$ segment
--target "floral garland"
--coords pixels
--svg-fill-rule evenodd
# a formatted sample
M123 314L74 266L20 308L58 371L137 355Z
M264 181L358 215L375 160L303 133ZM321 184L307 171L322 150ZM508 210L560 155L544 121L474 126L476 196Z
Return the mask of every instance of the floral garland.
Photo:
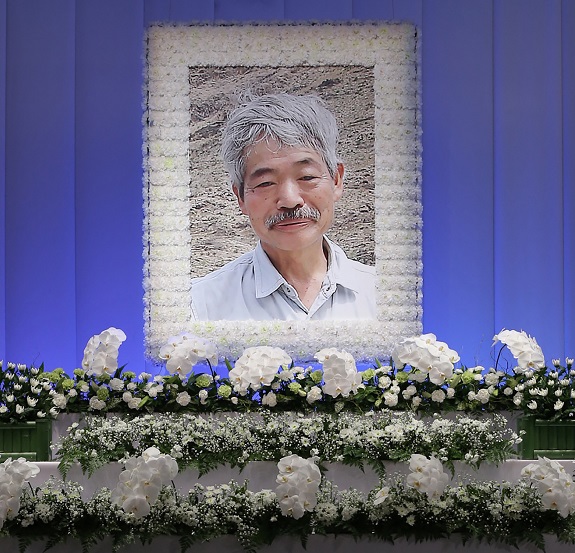
M154 359L168 337L185 329L216 342L220 356L232 358L238 356L244 347L265 344L292 349L295 359L306 359L324 345L336 343L359 359L369 359L388 352L399 338L421 332L421 162L417 33L411 24L338 24L282 25L195 26L154 26L149 29L147 40L146 110L144 116L145 138L144 150L145 168L144 188L145 330L148 354ZM190 66L301 66L344 65L373 67L374 77L376 167L375 178L377 303L379 312L377 321L288 322L224 322L192 323L189 306L192 243L189 227L191 193L189 167L189 112L191 92L188 78Z
M294 412L203 416L191 414L158 414L141 416L130 419L119 417L89 417L81 425L74 423L60 443L54 446L64 476L76 461L89 476L106 464L137 455L152 446L176 459L181 470L194 467L202 474L223 465L242 468L255 461L279 461L283 456L296 454L305 457L316 457L323 463L342 463L354 466L370 465L382 476L385 472L384 460L405 461L414 453L436 457L453 468L453 461L461 461L475 468L483 462L500 463L514 454L514 448L520 439L507 425L505 417L498 415L478 419L459 415L454 421L438 417L422 420L411 413L395 413L384 411L378 414L359 415L354 413L299 415ZM131 438L138 435L137 443Z
M116 488L101 490L84 502L79 484L53 479L31 491L24 486L38 470L31 463L6 461L0 468L0 490L9 484L11 491L11 510L1 511L3 499L0 495L0 536L17 538L22 552L36 540L45 541L47 548L72 538L79 540L84 551L104 539L111 539L113 552L132 542L150 543L157 536L178 536L182 552L190 549L193 544L228 535L235 535L246 551L254 551L282 534L298 537L304 542L313 534L347 534L355 537L390 541L405 537L421 540L459 536L464 543L471 539L514 545L532 543L544 551L546 534L556 536L560 542L575 544L575 496L572 479L558 462L542 459L524 468L520 482L469 482L449 485L449 478L438 459L413 454L409 461L410 474L391 478L366 494L353 489L342 491L321 476L314 460L289 455L278 462L277 490L250 491L247 486L233 481L219 486L195 485L186 495L166 484L176 471L173 459L151 448L137 458L130 458Z
M207 413L222 411L246 412L259 410L339 413L343 411L365 412L382 410L411 411L421 415L455 411L475 412L516 411L548 419L570 419L575 411L575 371L572 358L565 358L565 366L556 358L548 368L536 341L523 332L504 330L494 337L502 345L495 368L457 366L459 355L431 334L404 339L397 344L387 365L375 360L370 368L359 372L352 354L333 348L321 349L316 355L319 366L298 367L284 350L268 346L248 348L234 363L227 362L228 376L217 375L211 364L218 357L214 345L201 338L186 334L175 336L159 350L169 375L137 374L118 366L119 347L126 337L121 330L111 328L91 338L86 347L82 367L69 375L61 368L47 373L43 368L8 363L5 371L0 361L0 421L12 422L55 417L61 412L126 412L132 414L159 412L184 412ZM511 353L513 359L505 359L504 351Z

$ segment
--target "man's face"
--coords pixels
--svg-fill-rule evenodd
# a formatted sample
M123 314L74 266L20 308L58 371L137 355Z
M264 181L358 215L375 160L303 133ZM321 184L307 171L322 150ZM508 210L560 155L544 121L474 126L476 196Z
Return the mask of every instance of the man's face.
M261 241L264 249L268 254L281 251L294 251L301 250L321 244L323 235L331 226L333 219L335 202L340 199L343 191L343 165L339 164L335 176L331 177L328 169L320 154L311 148L282 146L273 140L264 140L248 149L244 179L244 199L240 197L237 185L233 186L241 211L249 217L251 225ZM303 213L274 223L273 219L281 219L281 215L292 214L298 208L303 208Z

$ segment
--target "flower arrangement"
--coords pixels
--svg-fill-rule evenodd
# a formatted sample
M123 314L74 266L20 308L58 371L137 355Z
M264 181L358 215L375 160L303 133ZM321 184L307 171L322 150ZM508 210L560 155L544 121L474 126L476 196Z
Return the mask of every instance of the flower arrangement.
M281 459L278 465L278 489L251 491L246 484L233 481L217 486L196 485L185 494L170 485L154 485L153 500L140 499L148 505L139 511L117 501L118 493L104 488L86 501L82 500L80 487L75 483L52 479L40 487L21 490L19 508L6 517L0 535L18 538L22 552L35 540L44 540L48 547L72 538L79 540L84 551L103 539L111 539L113 552L136 540L146 544L159 536L178 536L182 552L190 549L194 543L211 540L226 535L235 535L246 551L253 551L280 535L292 535L305 541L313 534L333 534L391 541L405 536L419 540L459 536L464 542L473 539L514 545L532 543L541 549L545 548L545 535L554 535L560 542L575 543L575 517L571 500L573 479L564 476L548 459L541 459L526 471L518 482L449 482L438 459L414 456L410 461L411 473L406 476L394 475L366 494L355 490L340 490L323 476L320 480L314 461L292 456ZM544 480L553 486L555 500L551 500L538 484ZM120 475L120 487L132 480L133 471L128 470ZM146 462L142 459L127 459L126 466L139 467ZM159 459L157 452L150 452L150 460ZM160 462L159 471L168 467Z
M386 365L376 360L370 368L359 371L351 354L331 348L317 352L317 366L298 367L284 350L267 346L250 348L234 363L228 362L228 378L214 372L215 349L203 339L187 334L171 338L162 350L168 376L134 375L118 365L119 346L125 338L121 331L111 328L89 339L81 368L70 377L61 369L51 372L12 364L2 375L4 406L11 417L56 416L61 410L92 413L80 424L74 424L56 449L63 475L75 461L89 474L112 460L126 464L115 490L102 489L86 502L78 484L53 479L35 490L23 488L22 483L36 472L33 467L18 472L28 475L3 486L10 494L0 500L12 506L1 511L3 526L0 535L18 537L22 550L35 539L45 540L49 547L70 536L78 539L85 548L110 535L115 549L137 540L147 542L160 535L178 535L183 551L196 542L234 533L248 551L270 542L280 533L306 538L313 534L331 533L391 539L399 537L434 538L454 534L516 545L528 541L544 548L544 534L554 534L559 540L575 543L574 484L558 462L542 459L525 467L519 483L451 481L445 467L453 471L455 460L474 466L507 459L520 439L497 413L479 418L461 414L452 419L420 416L443 410L482 412L511 408L535 411L527 400L551 416L568 416L572 409L571 384L573 359L548 371L536 340L516 331L501 331L494 340L503 344L494 369L456 367L459 355L431 334L401 340ZM241 467L263 460L278 462L277 489L254 491L234 481L215 487L196 486L185 496L168 483L179 470L194 467L202 473L224 464ZM368 495L355 490L340 490L322 475L322 463L372 466L382 480ZM409 475L386 475L385 459L409 463ZM512 354L511 371L497 368L506 348ZM97 417L113 410L134 416ZM194 372L205 357L207 372ZM0 475L9 475L11 465L5 463ZM552 389L554 403L544 401ZM25 400L28 410L16 410ZM556 397L564 401L559 410Z
M279 473L277 477L278 484L276 492L281 511L284 516L290 516L296 519L301 519L306 512L313 512L317 502L317 495L321 480L321 473L313 458L305 459L297 455L291 455L281 459L278 464Z
M9 459L0 465L0 531L6 520L10 520L15 518L20 508L20 498L24 487L29 480L38 474L39 470L37 465L27 462L22 458L15 460Z
M78 462L84 472L91 474L108 463L143 454L149 447L175 457L181 470L194 467L201 475L224 464L242 468L252 461L276 461L285 456L317 457L321 463L340 463L361 467L369 464L380 476L385 473L384 460L407 461L413 453L436 457L453 469L453 461L461 461L475 468L483 462L500 463L512 456L519 437L509 428L503 415L495 415L478 419L462 415L452 420L439 417L423 420L408 412L397 413L387 410L374 415L345 412L338 415L323 413L299 415L294 412L203 416L191 413L142 415L129 420L121 417L89 417L82 424L74 423L60 443L54 445L61 472L66 475L71 465Z
M125 469L116 488L112 492L110 497L113 504L119 506L124 512L133 514L136 519L142 518L150 513L150 509L158 499L162 488L170 483L178 473L178 465L173 457L163 454L156 448L152 447L145 450L142 455L136 458L129 458L125 464Z
M286 351L268 346L249 347L235 362L226 361L228 376L219 375L213 367L217 355L214 346L204 339L187 334L172 337L162 349L167 374L153 376L145 372L137 374L118 365L118 354L123 332L117 329L109 329L89 339L82 366L69 375L61 368L47 373L42 365L38 368L8 363L5 371L0 364L0 421L10 422L57 416L59 412L121 413L184 412L207 413L222 411L250 412L263 410L338 413L346 410L361 413L386 409L412 412L422 415L451 411L473 413L516 411L546 419L570 419L575 411L575 371L572 358L567 358L564 365L555 358L549 368L536 341L523 332L505 330L496 335L494 344L502 343L494 368L456 366L459 355L431 334L404 339L396 345L389 360L376 360L364 370L358 370L354 359L348 352L332 348L323 349L316 354L317 363L306 367L296 365ZM502 369L505 350L513 355Z

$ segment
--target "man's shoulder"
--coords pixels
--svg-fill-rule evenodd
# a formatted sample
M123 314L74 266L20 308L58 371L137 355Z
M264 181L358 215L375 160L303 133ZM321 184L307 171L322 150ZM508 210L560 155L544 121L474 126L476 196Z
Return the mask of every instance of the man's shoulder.
M375 267L371 266L358 261L346 258L346 262L350 268L358 272L363 273L367 276L375 276Z
M375 267L368 265L356 260L350 259L339 245L332 241L329 241L329 243L337 264L341 270L348 271L361 274L367 277L375 277Z
M246 253L217 269L204 276L193 278L191 282L192 289L197 289L208 288L220 285L224 285L238 278L253 267L254 250Z
M203 321L207 320L242 319L233 314L242 309L241 301L243 288L253 281L253 251L242 255L218 269L202 277L193 278L191 282L191 309L194 320Z

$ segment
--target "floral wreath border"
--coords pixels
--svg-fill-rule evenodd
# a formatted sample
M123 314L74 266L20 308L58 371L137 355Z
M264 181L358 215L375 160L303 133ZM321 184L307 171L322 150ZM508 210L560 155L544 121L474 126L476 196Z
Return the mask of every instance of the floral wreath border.
M149 28L146 39L146 63L144 121L144 286L146 355L155 360L162 344L171 336L187 330L216 342L221 357L235 357L248 345L272 345L289 350L295 359L309 359L321 346L336 344L359 359L368 359L388 354L399 338L420 333L422 325L421 150L419 62L419 38L414 25L405 23L367 24L185 25L156 25ZM374 321L281 322L223 321L200 323L192 322L189 301L191 267L190 250L191 238L188 231L190 190L188 139L189 66L230 65L310 65L343 64L371 66L374 70L375 132L376 260L378 319Z

